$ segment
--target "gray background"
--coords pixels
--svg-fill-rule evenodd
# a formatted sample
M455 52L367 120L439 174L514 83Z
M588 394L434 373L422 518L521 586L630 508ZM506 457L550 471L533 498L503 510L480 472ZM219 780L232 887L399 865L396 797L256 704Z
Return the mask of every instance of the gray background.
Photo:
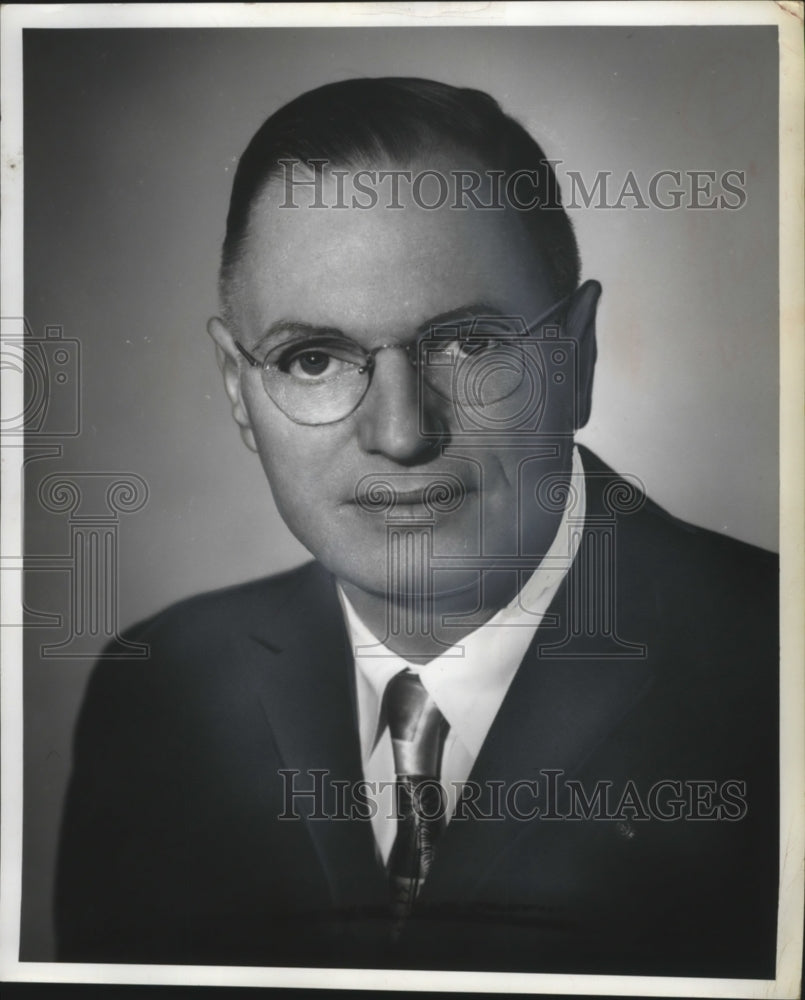
M62 458L29 463L26 514L27 553L62 555L70 544L66 518L42 511L35 494L41 477L56 471L134 472L146 480L151 495L145 509L120 521L119 609L124 627L185 595L291 567L309 557L279 521L257 459L238 440L204 326L216 309L215 278L229 190L237 157L260 122L283 102L318 84L359 75L419 75L486 89L539 138L548 155L591 182L597 170L610 170L615 192L631 169L643 187L658 169L746 171L747 204L739 211L573 210L586 276L600 279L604 288L599 327L599 361L591 425L581 437L615 468L638 475L653 498L680 517L768 548L777 548L777 40L773 28L517 28L25 31L25 313L36 337L51 323L81 342L81 434L64 442ZM31 628L26 632L23 960L48 960L53 954L50 899L60 811L70 764L70 739L92 659L44 660L38 654L40 642L59 642L66 630ZM29 572L25 595L29 607L65 615L70 603L66 573Z

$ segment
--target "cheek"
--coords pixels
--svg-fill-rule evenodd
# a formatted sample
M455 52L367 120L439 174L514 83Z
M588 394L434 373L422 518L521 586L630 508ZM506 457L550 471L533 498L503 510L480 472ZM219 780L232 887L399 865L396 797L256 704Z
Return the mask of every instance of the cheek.
M317 427L307 427L296 424L276 412L268 412L265 407L251 402L249 411L259 456L277 506L283 518L294 531L310 523L321 520L325 499L337 492L337 476L339 444L331 440L332 433Z
M255 428L255 437L261 462L276 500L283 508L297 506L304 509L306 499L321 489L325 480L316 474L316 470L321 468L321 456L311 454L309 444L298 434Z
M304 546L317 556L322 544L322 530L325 520L323 514L328 506L327 486L328 478L325 472L322 476L320 464L307 460L306 456L287 437L261 434L256 434L259 455L277 510L288 529Z

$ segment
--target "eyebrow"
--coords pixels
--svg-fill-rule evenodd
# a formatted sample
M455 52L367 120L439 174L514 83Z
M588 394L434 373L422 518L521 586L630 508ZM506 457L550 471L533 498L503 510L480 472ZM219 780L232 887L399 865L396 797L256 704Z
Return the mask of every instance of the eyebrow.
M278 333L288 333L303 336L312 336L317 337L330 336L348 339L346 335L338 328L327 326L319 326L301 321L281 319L274 322L260 337L254 345L255 350Z
M483 301L462 306L437 315L424 322L418 329L418 333L423 333L433 326L446 325L452 322L475 319L481 317L497 317L509 314L496 305Z
M417 335L423 334L433 327L483 317L495 317L509 314L497 306L487 302L478 302L460 306L432 317L420 324L417 330ZM330 326L320 326L302 321L286 319L279 319L270 326L254 345L256 350L278 333L289 333L294 335L319 337L324 336L352 339L339 328Z

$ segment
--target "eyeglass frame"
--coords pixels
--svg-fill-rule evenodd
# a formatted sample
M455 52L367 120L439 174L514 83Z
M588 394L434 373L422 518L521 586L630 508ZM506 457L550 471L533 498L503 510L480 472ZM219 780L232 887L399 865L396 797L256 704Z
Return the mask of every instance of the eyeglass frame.
M367 350L350 338L343 338L358 347L365 357L364 365L356 370L359 375L368 371L369 375L364 391L353 407L344 415L333 420L302 425L307 426L323 426L340 422L350 416L360 407L369 391L375 366L375 357L381 350L404 350L413 368L418 371L418 355L419 345L428 338L426 333L405 344L382 344ZM525 338L531 335L536 328L543 325L555 313L569 303L575 293L571 292L561 298L529 325L521 336ZM234 340L234 345L240 354L247 362L251 368L257 368L263 371L267 370L268 362L266 357L262 362L243 346L238 340ZM266 394L278 408L294 423L302 423L286 413L271 395L264 383L263 387ZM411 348L416 348L416 354L412 357ZM454 324L444 324L449 327Z

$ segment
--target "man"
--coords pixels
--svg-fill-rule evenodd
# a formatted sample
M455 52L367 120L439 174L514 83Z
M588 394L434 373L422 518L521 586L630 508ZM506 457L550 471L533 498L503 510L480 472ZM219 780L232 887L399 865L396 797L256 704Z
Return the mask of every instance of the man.
M277 507L317 561L290 573L184 601L134 630L151 648L150 662L101 665L91 680L76 737L75 768L64 819L57 893L60 958L85 961L401 967L773 977L777 880L776 577L771 555L676 521L572 440L590 413L599 285L580 282L577 248L550 165L535 142L486 95L419 79L349 80L307 93L268 119L242 156L233 187L221 268L222 315L209 323L236 422L263 463Z

